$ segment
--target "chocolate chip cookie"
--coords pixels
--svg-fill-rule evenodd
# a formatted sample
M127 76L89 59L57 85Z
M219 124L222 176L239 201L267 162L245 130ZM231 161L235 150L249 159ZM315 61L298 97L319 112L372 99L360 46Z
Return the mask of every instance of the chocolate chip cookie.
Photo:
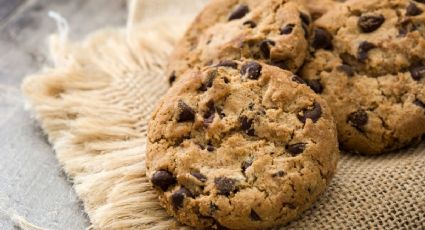
M147 156L147 174L159 194L160 201L167 211L182 223L199 228L223 226L234 229L259 229L287 223L309 207L325 189L335 171L339 152L337 146L336 129L327 103L304 84L302 79L288 71L254 61L223 61L216 66L190 72L174 85L159 103L149 124Z
M398 149L421 140L421 136L425 133L425 18L425 2L420 0L413 1L405 0L350 0L339 5L326 13L315 21L311 41L311 56L299 73L306 82L315 91L323 96L331 107L336 121L341 145L348 150L360 152L366 154L376 154Z
M221 59L236 60L243 58L250 58L274 65L284 69L295 71L301 66L305 58L308 47L307 37L309 33L311 20L307 10L297 0L212 0L197 17L175 49L170 58L167 73L171 84L187 70L207 65L216 65Z

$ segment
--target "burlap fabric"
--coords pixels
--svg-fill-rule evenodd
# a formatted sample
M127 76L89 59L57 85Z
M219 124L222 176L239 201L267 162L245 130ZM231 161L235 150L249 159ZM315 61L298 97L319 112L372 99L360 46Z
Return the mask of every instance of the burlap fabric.
M172 229L181 227L160 207L155 194L145 175L145 151L147 122L156 102L166 91L168 86L164 72L167 56L191 19L205 1L187 0L141 0L131 2L129 22L126 28L100 30L90 35L82 42L68 41L66 24L61 24L61 34L50 37L50 47L53 66L45 68L41 73L27 77L22 87L36 118L40 123L55 151L56 155L73 184L78 195L81 199L94 229ZM385 155L370 157L342 153L337 174L322 198L298 220L288 224L287 229L323 229L425 229L425 144L415 148Z

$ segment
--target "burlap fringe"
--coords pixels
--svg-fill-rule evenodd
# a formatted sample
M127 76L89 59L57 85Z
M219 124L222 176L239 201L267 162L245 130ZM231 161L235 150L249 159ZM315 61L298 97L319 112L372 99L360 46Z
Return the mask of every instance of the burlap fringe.
M170 229L181 228L165 212L160 206L145 175L145 141L147 120L157 100L168 88L164 72L167 57L173 46L196 11L197 4L189 0L174 1L170 0L136 0L131 3L130 19L126 29L113 28L101 30L92 34L85 41L75 43L67 40L66 34L50 36L50 49L54 66L25 79L22 88L37 119L40 123L55 151L58 159L74 185L76 192L81 199L94 229ZM349 228L394 227L416 228L425 227L425 155L421 148L401 153L369 158L343 154L337 175L327 192L301 219L290 224L287 228ZM170 12L176 12L180 17L173 17ZM65 26L61 31L67 31Z

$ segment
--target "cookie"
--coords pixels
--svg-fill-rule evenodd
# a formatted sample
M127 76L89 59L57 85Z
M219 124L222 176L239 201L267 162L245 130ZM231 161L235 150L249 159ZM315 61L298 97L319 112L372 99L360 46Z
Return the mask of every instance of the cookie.
M204 68L190 73L174 85L160 102L154 113L149 125L147 155L147 175L159 193L159 200L169 213L182 223L199 228L222 226L233 229L259 229L287 223L309 207L325 189L335 171L338 155L336 129L327 103L304 84L300 78L287 71L254 61L227 61L221 66Z
M310 14L313 21L320 17L324 14L330 10L345 1L343 0L320 0L320 4L319 5L317 0L300 0L301 2L306 8Z
M239 60L243 58L251 58L295 72L303 63L308 47L307 38L311 21L307 10L297 0L265 0L261 1L251 0L212 0L196 18L170 56L167 75L171 84L187 70L205 66L218 64L220 60Z
M311 56L306 62L299 74L314 90L326 99L332 110L336 121L341 146L348 150L368 154L377 154L398 149L421 140L421 136L425 133L425 91L424 87L425 79L425 5L423 1L396 0L349 0L328 12L315 21L311 41Z

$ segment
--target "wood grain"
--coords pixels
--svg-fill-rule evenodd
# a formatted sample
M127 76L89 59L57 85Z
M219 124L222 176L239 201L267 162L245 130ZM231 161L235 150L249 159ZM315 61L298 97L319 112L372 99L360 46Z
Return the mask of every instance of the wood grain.
M24 1L25 0L0 0L0 22L4 20L16 10Z
M125 0L25 0L0 0L0 173L0 229L14 229L12 222L3 215L1 211L13 210L31 222L40 226L51 229L85 229L89 223L80 203L54 155L41 130L28 112L24 110L24 100L20 91L20 85L23 78L28 74L36 72L43 66L49 64L45 40L48 35L56 31L55 22L46 15L49 10L55 11L67 18L71 28L72 39L78 39L93 30L106 26L120 26L125 24L126 13Z

